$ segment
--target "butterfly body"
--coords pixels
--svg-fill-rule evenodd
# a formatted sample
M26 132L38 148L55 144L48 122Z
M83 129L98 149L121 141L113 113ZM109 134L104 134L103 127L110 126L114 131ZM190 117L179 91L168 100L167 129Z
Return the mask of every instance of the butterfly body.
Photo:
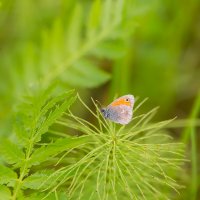
M133 111L132 111L134 103L134 99L133 95L126 95L117 99L110 104L106 107L100 110L105 118L110 120L116 123L122 124L123 125L127 124L131 121L132 117Z

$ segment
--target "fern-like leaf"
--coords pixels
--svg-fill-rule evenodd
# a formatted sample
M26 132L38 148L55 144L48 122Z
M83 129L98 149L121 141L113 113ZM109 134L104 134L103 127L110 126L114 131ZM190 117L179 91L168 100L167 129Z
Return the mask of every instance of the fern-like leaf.
M34 189L36 190L37 188L38 190L42 182L45 182L52 172L53 171L48 170L50 171L45 170L47 171L39 171L31 175L24 179L23 186L25 188ZM44 185L44 188L51 184L52 180L48 180L50 181L46 182L46 185Z
M20 196L20 191L22 187L25 176L29 176L30 168L34 165L39 164L56 155L61 152L66 151L66 149L75 147L87 141L82 138L75 140L69 138L61 139L44 147L38 148L37 143L42 140L42 135L48 133L49 127L57 121L64 113L69 108L76 98L73 91L67 92L55 97L53 95L54 89L51 87L44 91L40 90L36 91L31 95L27 96L21 106L19 106L20 112L19 110L18 118L20 119L20 123L17 122L14 138L16 138L16 146L10 142L5 143L1 148L2 151L5 156L7 162L11 164L15 164L15 168L20 168L20 172L15 184L12 198L15 199ZM19 148L20 144L22 149ZM21 127L18 125L21 124Z
M37 131L34 137L36 142L40 141L41 140L41 136L48 131L49 127L54 123L55 123L56 119L59 119L57 118L61 117L65 110L67 110L75 100L77 98L75 97L71 97L71 98L58 105L57 106L55 101L54 103L55 109L51 111L47 110L49 111L49 113L45 113L45 115L41 116L40 119L42 122L43 123L39 124L39 127L37 127Z
M55 142L37 149L32 155L30 160L29 165L37 165L43 162L48 160L51 157L55 156L59 153L67 150L73 148L75 148L81 145L85 145L89 140L89 138L84 136L83 137L73 138L69 138L59 139Z

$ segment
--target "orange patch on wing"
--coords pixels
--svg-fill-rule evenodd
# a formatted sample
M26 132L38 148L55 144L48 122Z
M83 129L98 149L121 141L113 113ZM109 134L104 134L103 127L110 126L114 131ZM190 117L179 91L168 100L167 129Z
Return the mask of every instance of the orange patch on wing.
M131 104L128 100L128 102L124 99L120 99L116 101L111 104L113 106L118 106L122 105L131 106Z

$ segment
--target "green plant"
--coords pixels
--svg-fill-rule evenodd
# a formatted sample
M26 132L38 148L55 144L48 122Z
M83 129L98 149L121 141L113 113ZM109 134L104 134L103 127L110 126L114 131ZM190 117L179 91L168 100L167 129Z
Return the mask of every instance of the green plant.
M134 116L133 121L130 126L118 126L105 120L101 115L98 108L95 103L96 112L94 112L78 97L80 101L97 120L99 124L95 125L73 114L69 109L70 106L75 99L72 91L53 97L52 96L51 88L46 91L26 98L26 100L19 109L15 126L15 134L9 139L2 141L0 151L4 161L7 165L1 165L1 184L3 184L2 191L8 195L12 199L21 199L25 198L34 199L63 199L60 197L74 199L119 199L123 197L123 199L169 199L171 189L178 193L179 185L173 178L173 172L180 169L180 164L184 161L183 152L183 144L174 143L170 142L170 138L163 128L166 125L172 121L171 120L155 123L150 123L151 118L155 113L157 109L153 109L146 114L136 115L135 113L144 101L139 104L134 110ZM54 123L66 127L69 133L58 131L59 129L52 126ZM75 137L70 135L73 129L79 132L79 137ZM165 194L159 190L165 188Z

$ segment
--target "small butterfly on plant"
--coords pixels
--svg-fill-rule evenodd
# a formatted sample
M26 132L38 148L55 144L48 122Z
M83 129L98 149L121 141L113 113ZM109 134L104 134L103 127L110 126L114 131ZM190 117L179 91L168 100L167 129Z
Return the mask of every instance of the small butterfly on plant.
M134 102L135 102L134 97L133 95L126 95L121 97L120 97L115 100L110 104L106 107L101 109L101 112L104 117L109 120L114 122L117 123L124 125L128 124L131 120L132 119Z

